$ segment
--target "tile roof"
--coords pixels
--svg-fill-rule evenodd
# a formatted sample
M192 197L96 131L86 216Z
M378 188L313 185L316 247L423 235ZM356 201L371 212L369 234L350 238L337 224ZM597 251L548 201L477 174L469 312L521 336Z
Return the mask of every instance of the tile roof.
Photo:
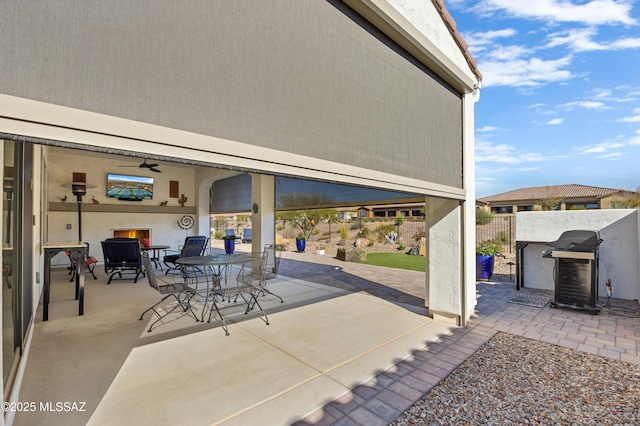
M476 62L471 53L469 52L467 44L460 33L456 30L456 22L447 10L444 4L445 0L432 0L433 3L453 37L463 54L473 73L477 76L479 80L482 80L482 75L479 70Z
M619 189L606 188L573 184L568 184L564 185L523 188L494 195L481 198L478 200L486 203L512 201L536 200L548 198L559 198L563 199L572 198L583 198L588 197L597 199L619 193L629 194L630 191Z

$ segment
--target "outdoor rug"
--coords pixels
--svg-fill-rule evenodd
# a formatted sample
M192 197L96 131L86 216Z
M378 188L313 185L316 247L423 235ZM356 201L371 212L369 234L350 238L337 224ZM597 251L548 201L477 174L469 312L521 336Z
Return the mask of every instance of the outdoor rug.
M530 295L522 294L509 300L508 303L512 303L530 306L541 308L551 301L550 297L544 296Z

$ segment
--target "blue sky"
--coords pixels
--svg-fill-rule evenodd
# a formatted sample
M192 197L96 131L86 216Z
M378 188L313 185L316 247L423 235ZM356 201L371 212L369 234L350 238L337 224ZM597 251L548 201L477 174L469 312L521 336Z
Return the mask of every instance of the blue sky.
M480 100L476 107L475 123L476 155L476 181L478 198L524 187L570 184L578 184L634 190L640 188L640 0L446 0L445 5L457 24L457 29L463 36L483 75Z

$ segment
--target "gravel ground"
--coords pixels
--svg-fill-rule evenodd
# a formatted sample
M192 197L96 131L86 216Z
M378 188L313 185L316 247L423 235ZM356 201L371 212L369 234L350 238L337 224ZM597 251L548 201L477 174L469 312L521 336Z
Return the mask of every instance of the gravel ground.
M597 356L566 348L505 333L498 333L489 341L421 399L403 413L392 425L564 425L640 425L640 366Z

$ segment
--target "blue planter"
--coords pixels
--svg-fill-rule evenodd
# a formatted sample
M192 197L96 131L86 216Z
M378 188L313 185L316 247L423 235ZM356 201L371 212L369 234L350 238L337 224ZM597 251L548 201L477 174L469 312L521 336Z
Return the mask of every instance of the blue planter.
M224 244L225 252L228 254L233 254L235 249L235 240L224 240Z
M306 240L304 239L296 239L296 247L298 252L304 252L305 250L306 244Z
M494 266L494 255L476 255L476 280L489 280L493 274Z

